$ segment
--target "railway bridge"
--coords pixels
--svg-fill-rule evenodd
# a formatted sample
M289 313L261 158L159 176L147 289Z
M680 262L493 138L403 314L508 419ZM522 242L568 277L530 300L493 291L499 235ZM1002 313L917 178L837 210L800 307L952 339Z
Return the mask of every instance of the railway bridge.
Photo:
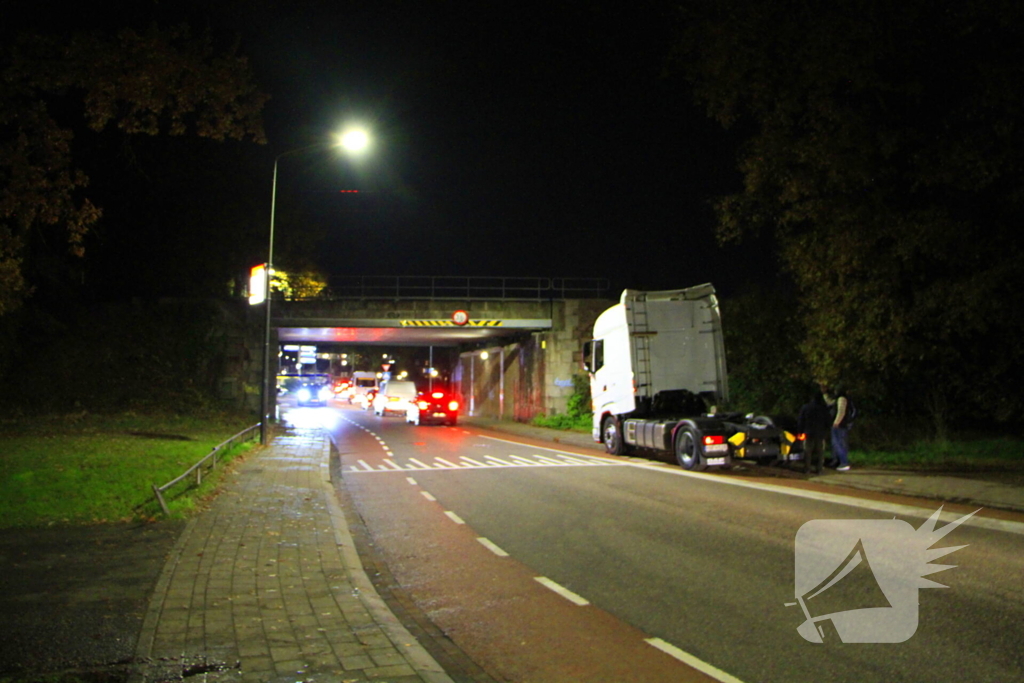
M595 317L612 303L606 280L573 278L505 277L374 276L345 278L330 291L306 300L273 300L271 308L271 353L285 344L438 347L458 356L452 372L452 383L460 394L468 414L504 419L528 420L539 414L562 414L573 391L573 376L580 373L579 350L583 341L589 339Z

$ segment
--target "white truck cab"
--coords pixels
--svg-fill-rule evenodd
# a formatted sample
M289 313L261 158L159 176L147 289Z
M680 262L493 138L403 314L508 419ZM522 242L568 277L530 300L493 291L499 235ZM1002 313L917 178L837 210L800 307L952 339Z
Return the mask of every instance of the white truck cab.
M794 434L776 424L777 420L764 416L720 413L717 406L729 400L724 343L718 302L712 285L706 284L684 289L646 292L625 289L619 303L604 311L595 321L593 339L583 345L584 365L589 374L593 409L592 436L612 454L623 454L635 449L672 453L684 469L702 470L710 466L731 466L734 459L752 459L762 463L800 459L801 450Z
M713 286L707 284L685 289L653 292L623 291L619 303L604 311L594 323L594 339L585 345L584 356L589 374L594 412L593 435L599 442L602 423L608 415L624 416L638 411L645 414L655 410L654 398L664 391L685 390L702 397L712 406L728 399L727 375L720 314Z

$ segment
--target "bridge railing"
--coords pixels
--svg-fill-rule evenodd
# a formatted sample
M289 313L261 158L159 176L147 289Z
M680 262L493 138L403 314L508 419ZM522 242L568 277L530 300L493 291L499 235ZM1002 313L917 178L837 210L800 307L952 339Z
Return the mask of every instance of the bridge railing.
M608 295L609 281L602 278L563 278L484 276L396 276L376 275L372 276L349 276L334 280L332 287L319 295L316 299L391 298L471 299L526 299L535 300L589 298L600 298Z

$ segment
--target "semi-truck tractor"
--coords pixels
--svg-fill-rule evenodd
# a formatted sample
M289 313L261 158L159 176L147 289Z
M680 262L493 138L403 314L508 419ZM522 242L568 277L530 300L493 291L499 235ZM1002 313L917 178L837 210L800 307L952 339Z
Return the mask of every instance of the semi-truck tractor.
M739 462L777 463L802 459L803 447L795 429L787 429L783 419L721 410L728 401L728 386L721 316L714 288L710 283L684 289L646 292L626 289L618 303L597 316L592 339L583 345L583 363L589 375L593 410L593 436L610 454L651 451L672 454L683 469L699 471L711 467L730 467Z

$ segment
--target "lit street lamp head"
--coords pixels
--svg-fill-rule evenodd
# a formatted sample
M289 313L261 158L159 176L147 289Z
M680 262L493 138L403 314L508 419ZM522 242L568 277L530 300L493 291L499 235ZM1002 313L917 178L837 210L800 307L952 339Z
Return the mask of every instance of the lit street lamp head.
M361 154L369 147L370 141L369 135L364 129L352 127L347 129L340 134L338 138L339 145L347 152L351 154Z

